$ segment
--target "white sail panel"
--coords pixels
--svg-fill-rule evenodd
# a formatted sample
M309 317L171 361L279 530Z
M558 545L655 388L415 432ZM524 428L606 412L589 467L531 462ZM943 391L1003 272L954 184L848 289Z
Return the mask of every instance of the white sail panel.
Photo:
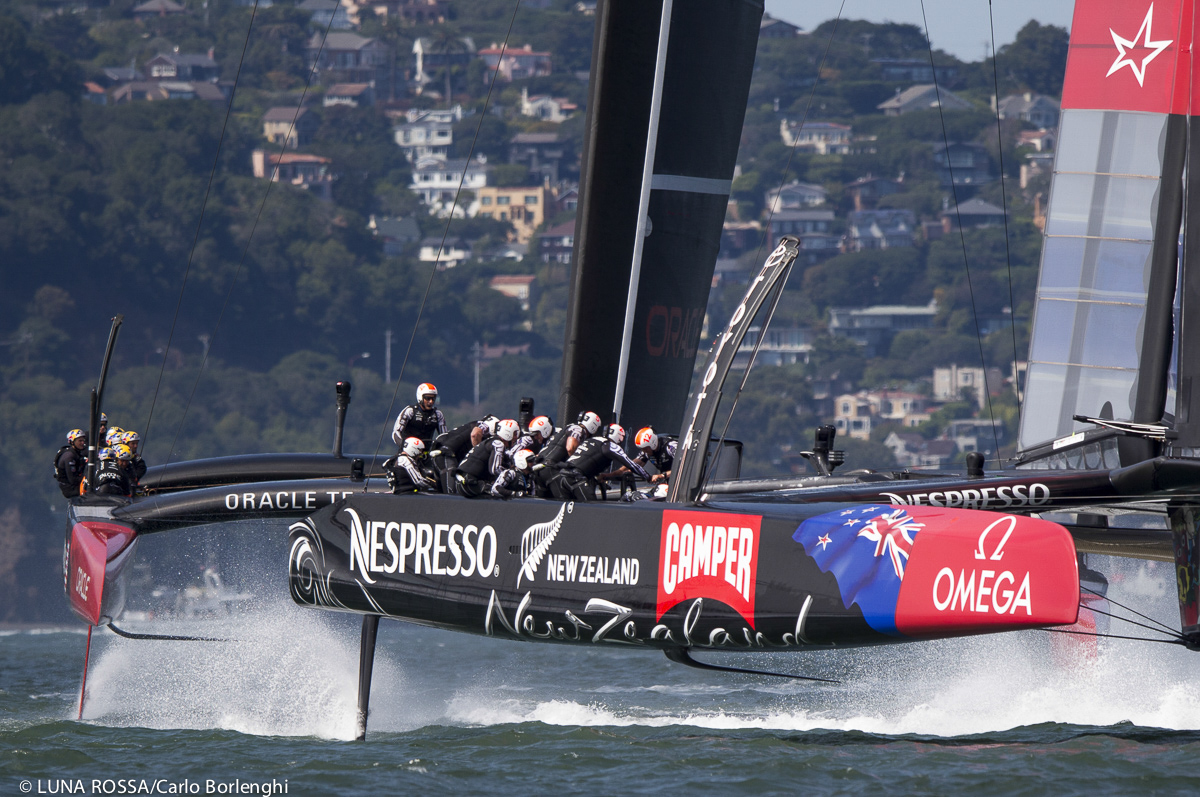
M1069 109L1064 111L1047 216L1046 236L1035 309L1019 446L1025 449L1083 428L1072 420L1074 414L1098 416L1107 402L1118 419L1132 419L1143 333L1166 134L1167 115L1141 112Z

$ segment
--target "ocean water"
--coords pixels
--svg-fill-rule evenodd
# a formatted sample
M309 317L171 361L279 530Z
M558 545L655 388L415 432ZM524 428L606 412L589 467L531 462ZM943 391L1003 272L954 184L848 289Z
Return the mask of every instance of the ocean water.
M335 794L792 794L796 793L1165 794L1200 792L1200 657L1174 646L1107 640L1095 658L1067 662L1053 654L1047 633L1031 632L856 651L706 657L710 661L836 678L836 685L699 671L670 663L659 653L616 647L565 647L454 634L387 620L381 622L368 739L353 742L359 618L295 607L278 584L236 588L254 596L188 619L135 615L126 621L129 630L221 636L226 642L171 642L122 639L107 631L94 634L83 721L76 720L86 635L82 629L0 630L0 794L239 793ZM1127 566L1115 575L1111 595L1175 623L1166 566ZM211 539L197 548L213 559Z

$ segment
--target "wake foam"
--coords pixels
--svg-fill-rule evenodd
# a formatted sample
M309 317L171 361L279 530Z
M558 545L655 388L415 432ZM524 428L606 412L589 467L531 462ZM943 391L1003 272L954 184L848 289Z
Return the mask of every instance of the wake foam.
M358 639L343 622L340 629L325 615L282 602L252 609L228 620L137 626L136 632L235 638L230 642L129 640L105 634L101 650L93 652L84 719L108 725L160 728L224 729L259 735L304 735L340 739L353 738L356 712ZM386 660L378 658L374 667L381 682L403 683Z

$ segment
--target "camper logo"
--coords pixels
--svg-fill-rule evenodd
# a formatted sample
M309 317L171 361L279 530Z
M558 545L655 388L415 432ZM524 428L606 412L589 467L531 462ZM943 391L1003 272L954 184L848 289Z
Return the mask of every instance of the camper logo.
M663 514L660 544L660 566L657 595L657 619L678 604L696 598L709 598L731 606L753 628L758 549L760 536L761 516L710 512L665 510Z
M1117 57L1107 72L1106 77L1110 76L1126 66L1132 71L1140 86L1144 86L1144 78L1146 67L1166 48L1172 44L1174 40L1151 41L1151 29L1153 13L1153 2L1149 8L1140 28L1132 40L1124 39L1110 28L1109 30L1118 52ZM1130 50L1135 54L1132 58ZM1138 54L1142 54L1139 60Z

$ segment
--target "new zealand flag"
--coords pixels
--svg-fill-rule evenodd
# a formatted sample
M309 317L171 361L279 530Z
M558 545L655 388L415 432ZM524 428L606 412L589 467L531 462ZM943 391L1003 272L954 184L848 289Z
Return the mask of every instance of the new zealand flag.
M917 532L924 527L904 508L885 505L867 505L831 512L805 520L794 533L793 539L803 545L807 554L814 559L822 572L832 573L837 581L844 606L858 605L867 623L878 632L900 636L896 623L896 608L904 572Z

